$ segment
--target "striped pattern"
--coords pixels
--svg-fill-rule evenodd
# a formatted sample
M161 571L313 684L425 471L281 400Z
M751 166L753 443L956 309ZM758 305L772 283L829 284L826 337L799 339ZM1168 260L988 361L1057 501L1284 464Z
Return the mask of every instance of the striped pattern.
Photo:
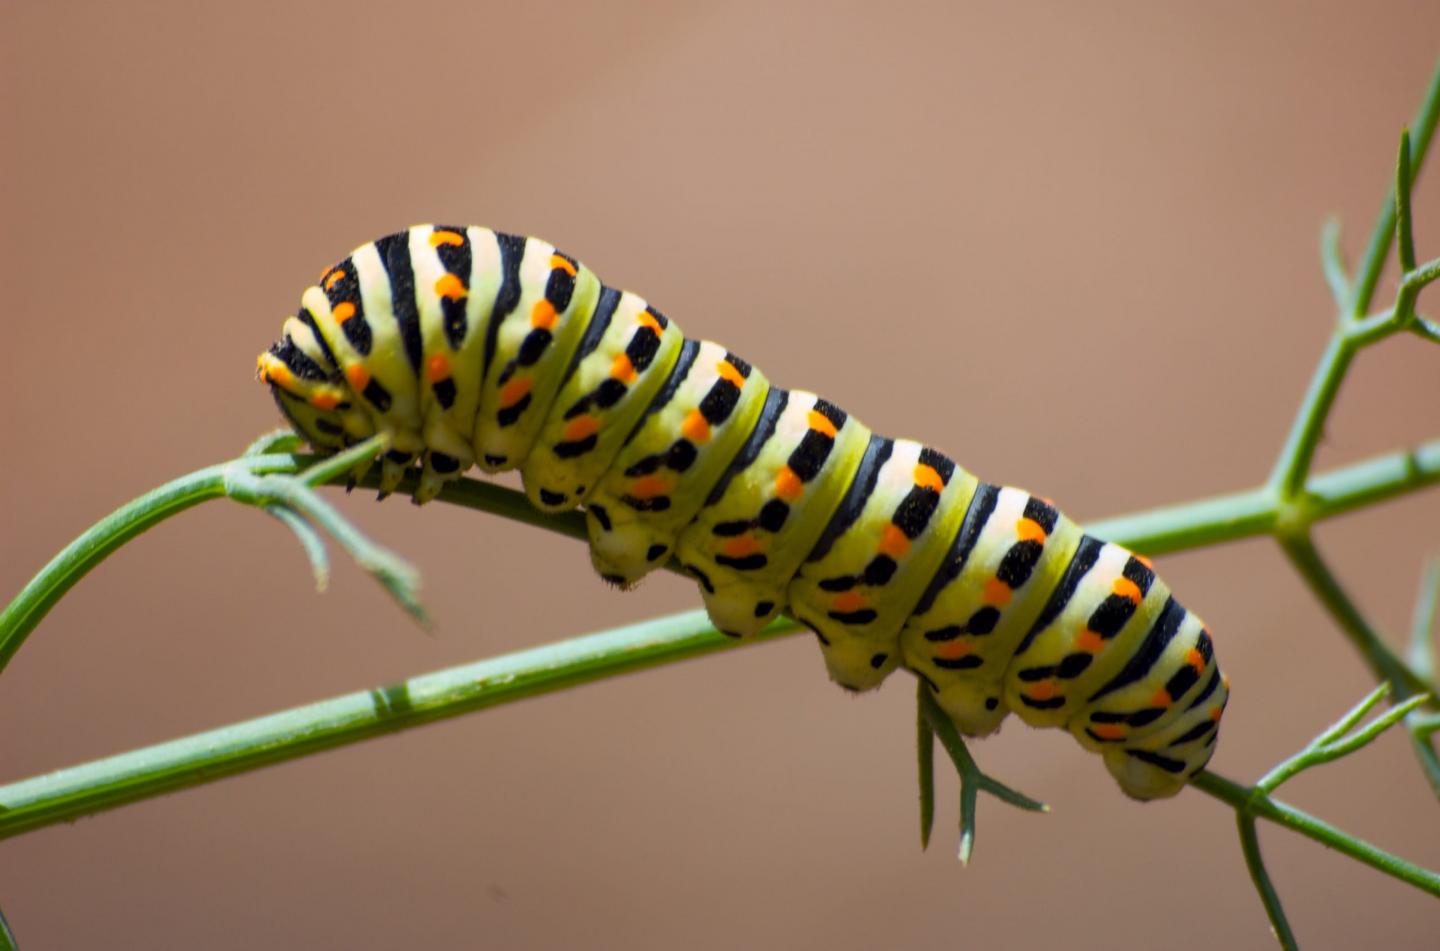
M1145 559L1084 533L1046 500L1021 490L984 484L933 448L874 434L842 409L814 394L780 389L743 358L710 341L687 340L673 322L639 296L606 287L578 261L542 241L473 227L419 226L364 245L322 275L258 366L293 426L320 450L337 450L381 431L392 438L381 464L382 496L418 467L417 501L426 502L473 464L492 472L519 469L531 503L548 512L585 506L593 564L604 579L626 588L672 558L695 579L715 627L731 636L749 637L784 610L816 632L831 679L850 690L872 689L902 665L920 677L965 734L989 734L1012 712L1031 725L1061 727L1098 754L1126 793L1141 800L1172 795L1210 759L1228 692L1206 627L1176 600Z

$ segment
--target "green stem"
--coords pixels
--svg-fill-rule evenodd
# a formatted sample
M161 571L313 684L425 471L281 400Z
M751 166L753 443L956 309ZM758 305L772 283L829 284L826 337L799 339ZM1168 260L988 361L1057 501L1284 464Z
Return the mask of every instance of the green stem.
M1265 867L1260 849L1254 817L1237 810L1236 819L1243 855L1251 878L1259 894L1277 940L1286 951L1296 951L1298 945L1284 912L1282 903Z
M935 810L934 783L934 756L935 734L929 723L923 703L917 702L916 706L917 724L917 762L920 803L920 827L922 851L927 849L932 834ZM919 684L916 689L923 689L923 684Z
M1374 630L1342 587L1309 537L1281 537L1281 546L1307 585L1334 618L1379 681L1388 681L1394 686L1397 701L1429 692L1430 686L1395 655Z
M419 676L393 685L345 695L6 785L0 788L0 839L141 800L378 736L417 727L427 723L651 667L734 648L742 644L715 631L702 611L693 611ZM770 625L753 643L781 637L796 630L796 623L783 619Z
M0 614L0 672L4 668L30 632L67 591L81 578L120 546L162 521L202 502L223 496L225 474L230 462L206 468L169 482L141 496L105 517L83 533L49 562Z
M1239 813L1252 815L1276 823L1433 895L1440 896L1440 875L1420 867L1353 837L1298 809L1265 795L1254 787L1243 785L1207 770L1200 773L1192 780L1192 786L1232 806Z
M1368 311L1396 230L1396 207L1394 189L1390 186L1358 268L1350 314L1357 317ZM1411 125L1410 181L1412 185L1421 167L1440 115L1440 67L1434 72L1417 114Z
M1337 332L1332 335L1312 375L1311 380L1271 476L1270 483L1286 501L1299 497L1310 468L1322 429L1357 348L1343 333Z

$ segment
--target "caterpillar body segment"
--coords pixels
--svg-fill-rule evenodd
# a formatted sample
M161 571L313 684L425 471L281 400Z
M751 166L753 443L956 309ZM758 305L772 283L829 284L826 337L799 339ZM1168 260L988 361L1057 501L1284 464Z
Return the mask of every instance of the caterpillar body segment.
M1175 795L1210 759L1228 692L1205 625L1176 601L1145 559L1084 533L1044 498L980 481L932 447L876 434L827 399L773 385L760 370L716 343L693 340L639 295L604 287L589 269L545 242L482 229L424 225L371 241L323 273L257 366L283 414L319 451L336 451L382 431L392 442L382 461L382 494L393 490L410 467L422 469L416 500L424 503L473 464L492 472L519 469L531 503L548 512L584 505L593 566L607 581L627 587L672 558L696 580L716 629L744 638L785 611L815 631L831 679L852 691L874 688L901 665L920 677L963 734L991 734L1012 711L1030 725L1063 728L1097 754L1126 793L1141 800Z

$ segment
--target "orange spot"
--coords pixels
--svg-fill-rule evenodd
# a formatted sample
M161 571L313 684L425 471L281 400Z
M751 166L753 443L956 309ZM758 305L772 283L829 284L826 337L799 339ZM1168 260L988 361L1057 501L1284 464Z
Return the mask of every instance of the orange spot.
M334 409L338 404L340 400L339 395L331 391L325 391L313 395L310 401L313 406L323 411L329 411Z
M694 443L705 443L711 438L711 429L708 421L700 410L692 409L687 414L681 426L682 436Z
M334 306L332 310L332 314L334 318L338 323L342 324L355 316L356 312L355 304L345 301Z
M528 377L513 378L500 389L499 399L501 408L506 408L515 405L530 391L533 381Z
M562 256L558 254L552 254L550 261L550 265L552 269L559 269L568 273L571 277L575 277L577 272L575 266Z
M1195 671L1197 675L1204 671L1206 663L1204 657L1198 649L1192 648L1187 651L1185 662Z
M564 430L563 439L568 442L578 442L597 432L600 427L600 421L592 415L582 415L568 422Z
M1119 740L1124 738L1127 734L1126 726L1117 723L1103 724L1095 723L1090 725L1088 729L1096 736L1105 740Z
M1132 554L1132 556L1141 564L1147 568L1153 570L1153 563L1150 558L1137 554Z
M358 393L363 392L370 381L370 374L363 364L354 364L346 368L345 373L347 381L353 390Z
M535 306L530 310L530 326L538 327L542 330L548 330L553 327L558 316L555 312L555 305L542 298L535 302Z
M1114 594L1127 599L1138 606L1143 598L1138 586L1131 580L1122 576L1115 579L1111 586Z
M757 539L749 535L742 535L727 540L721 550L724 555L735 558L742 558L760 552L763 548Z
M467 296L468 291L460 277L452 273L446 273L435 282L435 293L443 298L451 300L460 300Z
M450 370L447 357L441 353L436 353L429 358L426 367L428 381L432 383L446 379L450 374Z
M955 660L972 654L974 649L972 645L957 639L940 645L936 652L937 656L943 659Z
M1074 639L1074 646L1077 650L1094 655L1099 653L1105 648L1106 643L1102 636L1093 630L1086 628L1077 634Z
M745 378L734 365L727 361L722 361L716 365L717 372L721 379L728 381L737 388L743 388L745 382Z
M837 431L835 425L826 417L821 413L815 410L809 411L807 419L809 428L833 439L836 435Z
M628 354L622 352L614 358L610 371L611 377L627 384L634 382L638 375Z
M460 234L452 231L444 230L434 230L429 238L429 242L432 247L437 247L442 245L459 246L464 244L465 238Z
M640 499L648 499L665 494L670 489L667 481L659 475L650 475L635 480L631 485L629 494Z
M1034 541L1043 545L1047 537L1045 530L1039 523L1029 518L1022 518L1016 522L1016 533L1019 541Z
M985 604L999 607L1008 605L1012 598L1013 592L1011 588L998 578L991 578L985 582L983 589L983 600Z
M1156 691L1150 700L1150 707L1168 707L1174 702L1168 691L1163 686Z
M663 333L663 329L658 320L652 314L647 311L642 310L636 317L637 322L643 326L648 328L658 337Z
M1032 684L1025 693L1033 700L1044 701L1059 696L1061 692L1059 687L1052 679Z
M832 602L832 610L841 613L851 613L867 607L868 603L864 595L857 591L852 590L837 595Z
M804 492L804 483L788 466L784 466L778 472L774 481L774 492L777 497L786 501L793 501L799 498Z
M1219 706L1211 707L1209 714L1210 719L1215 722L1218 722L1221 718L1223 708Z
M892 522L885 525L878 548L881 553L895 559L903 557L909 550L911 541L900 528Z
M917 464L914 469L913 476L915 484L919 487L932 490L938 494L943 492L945 485L937 470L927 464Z
M323 276L323 283L324 287L327 291L333 288L333 286L345 277L345 271L338 269L328 272L328 276Z

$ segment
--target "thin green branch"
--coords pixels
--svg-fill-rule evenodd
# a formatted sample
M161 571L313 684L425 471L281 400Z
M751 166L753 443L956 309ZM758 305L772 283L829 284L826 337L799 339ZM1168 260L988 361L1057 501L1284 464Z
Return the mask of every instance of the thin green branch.
M1273 768L1254 785L1266 794L1272 793L1284 783L1305 770L1349 755L1368 745L1414 710L1428 698L1422 693L1411 697L1360 729L1354 729L1372 708L1390 693L1390 683L1381 684L1343 717L1313 740L1301 751Z
M1417 675L1427 681L1433 681L1435 674L1434 636L1437 611L1440 606L1440 556L1432 556L1426 560L1419 587L1412 618L1408 662Z
M1440 68L1436 69L1413 126L1415 132L1413 157L1411 149L1412 139L1408 133L1402 136L1396 175L1358 270L1348 317L1341 317L1312 377L1268 483L1288 502L1297 500L1307 479L1323 427L1353 357L1358 350L1414 323L1412 313L1419 286L1409 286L1414 257L1409 204L1410 189L1418 174L1440 114ZM1397 230L1401 232L1402 282L1395 306L1387 316L1364 317L1370 307L1378 278ZM1331 263L1336 256L1326 252L1327 277L1333 290L1336 286Z
M1358 348L1346 335L1342 328L1336 328L1314 371L1301 404L1271 476L1270 483L1279 493L1282 499L1291 500L1298 498L1306 478L1328 414ZM1376 335L1390 332L1388 321Z
M960 830L958 856L961 863L967 865L972 854L976 825L976 812L978 793L984 791L1014 806L1028 811L1049 812L1049 806L1019 792L984 773L973 758L950 717L940 708L923 681L917 681L917 706L922 716L949 755L960 779ZM922 805L924 787L922 774Z
M1435 681L1435 660L1434 643L1437 608L1440 604L1440 556L1427 559L1420 585L1412 622L1410 646L1407 658L1412 669L1424 680L1433 685ZM1436 796L1440 798L1440 757L1426 728L1428 720L1437 719L1416 711L1407 716L1406 725L1412 747L1423 774Z
M1347 834L1308 814L1268 795L1254 787L1241 784L1205 769L1192 780L1191 786L1228 804L1237 810L1283 826L1430 894L1440 896L1440 875L1409 862Z
M1349 300L1351 292L1343 251L1340 240L1341 232L1339 220L1333 217L1326 220L1321 230L1320 249L1323 273L1338 310L1343 310Z
M1409 130L1403 129L1398 151L1394 189L1396 209L1397 253L1403 275L1413 270L1416 262L1411 209L1411 187L1414 180L1411 167L1411 146Z
M293 509L277 505L259 506L261 510L275 518L292 531L310 563L317 591L323 593L328 587L330 568L328 553L323 540L318 531Z
M1283 948L1287 951L1298 949L1298 944L1284 912L1283 905L1265 867L1259 844L1255 818L1237 809L1236 822L1244 859L1251 878L1260 897L1275 936Z
M149 798L367 739L414 728L431 722L652 667L738 647L742 643L715 632L703 611L692 611L431 673L381 688L360 691L85 764L0 787L0 839ZM796 623L784 619L771 624L752 643L767 641L794 632Z
M1396 230L1396 208L1394 186L1387 188L1387 194L1357 271L1357 276L1350 308L1351 315L1358 317L1368 312ZM1410 182L1412 186L1425 157L1440 114L1440 68L1436 68L1415 118L1410 125L1412 132L1412 148Z
M1429 693L1429 685L1405 664L1382 640L1342 587L1307 535L1282 537L1280 541L1282 549L1313 593L1332 616L1379 681L1388 681L1394 685L1398 699Z
M934 768L934 754L935 734L929 724L923 704L917 702L916 709L917 733L917 767L918 775L920 831L922 851L927 849L932 835L935 811Z

